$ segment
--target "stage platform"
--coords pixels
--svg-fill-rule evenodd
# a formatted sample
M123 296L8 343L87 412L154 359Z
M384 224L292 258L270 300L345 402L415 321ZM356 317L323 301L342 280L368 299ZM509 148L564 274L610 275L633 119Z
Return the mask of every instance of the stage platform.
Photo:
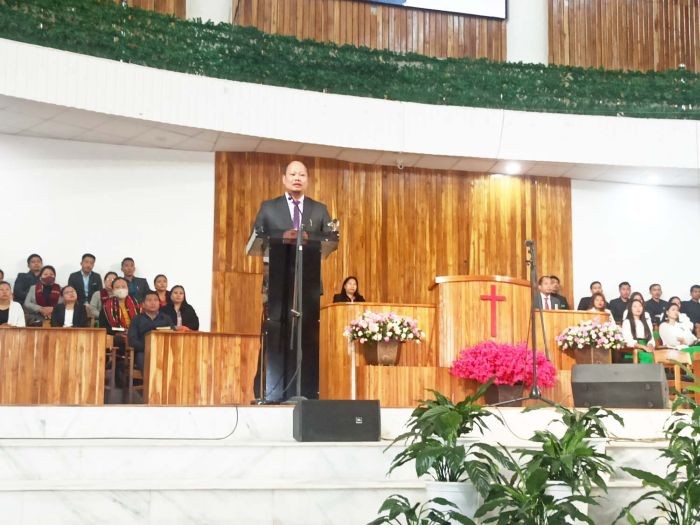
M383 450L409 418L410 409L382 409L382 442L365 443L296 443L292 437L292 407L167 407L121 406L89 407L1 406L0 415L0 524L242 524L308 525L323 524L353 525L370 522L385 497L398 492L414 500L424 499L424 482L416 478L412 468L401 468L387 477L388 466L397 449ZM661 432L670 412L665 410L620 410L626 426L610 425L614 436L606 450L621 464L663 473L664 463L658 459L658 449L666 445ZM526 438L556 416L550 408L524 414L518 408L499 409L507 425L495 424L483 439L513 447L527 445ZM640 492L640 484L619 472L611 480L607 503L590 511L596 523L609 523L620 507Z

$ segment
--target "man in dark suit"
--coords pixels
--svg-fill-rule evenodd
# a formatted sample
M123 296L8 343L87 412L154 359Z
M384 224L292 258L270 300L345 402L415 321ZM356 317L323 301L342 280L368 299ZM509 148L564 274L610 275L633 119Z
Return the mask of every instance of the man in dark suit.
M538 288L539 292L536 297L535 306L537 308L546 310L563 309L563 306L560 300L552 294L552 281L550 276L541 276L538 281Z
M277 244L276 248L269 251L269 300L265 306L265 328L264 360L266 383L265 392L267 400L280 401L287 399L295 394L296 355L290 351L291 321L290 310L294 287L295 231L300 229L308 233L331 231L330 217L326 205L305 196L309 180L307 167L297 160L288 165L282 178L285 194L262 203L255 220L254 229L260 235L283 236L288 244ZM319 365L318 342L318 323L320 315L320 253L304 249L304 272L302 301L303 315L301 323L302 333L302 395L308 398L318 398ZM261 397L259 387L260 375L255 380L256 396Z
M121 269L123 273L123 277L127 280L128 284L129 295L135 298L140 304L144 299L146 294L151 291L149 284L145 278L140 278L135 276L135 263L133 258L129 257L125 257L122 261L121 265Z
M90 253L84 253L81 259L81 270L70 274L68 282L68 285L73 287L76 291L78 296L78 303L81 304L89 303L94 292L102 290L103 286L100 274L93 272L94 265L96 259L94 255Z
M609 307L614 319L618 324L622 324L624 313L628 306L631 293L631 286L629 282L624 281L619 284L619 297L612 300L611 299Z
M31 286L36 285L39 281L39 276L43 263L42 257L37 254L31 254L27 259L27 264L29 271L25 273L19 273L16 278L13 289L14 300L24 306L26 296Z
M551 296L557 298L560 304L558 309L562 309L569 310L568 300L564 296L560 294L560 279L555 275L550 275L551 283Z
M581 298L577 308L577 310L581 311L585 311L589 310L592 306L590 303L591 301L591 297L594 293L603 293L602 288L602 284L598 281L594 281L590 284L589 288L591 292L591 296L585 297ZM609 305L606 300L605 308L609 308Z

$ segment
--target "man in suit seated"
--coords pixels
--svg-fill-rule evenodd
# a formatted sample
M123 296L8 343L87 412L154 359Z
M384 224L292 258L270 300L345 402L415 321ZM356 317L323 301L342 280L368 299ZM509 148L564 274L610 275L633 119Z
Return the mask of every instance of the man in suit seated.
M81 270L71 273L67 284L76 290L78 297L78 301L80 305L89 304L94 292L102 290L102 279L99 273L93 272L96 258L92 253L85 253L81 259Z
M134 365L136 369L143 371L144 364L145 338L148 333L158 328L167 327L175 329L171 319L166 315L160 311L160 301L156 292L152 291L148 291L145 295L141 312L133 318L128 330L128 340L129 344L134 350L135 354Z
M151 291L150 287L146 279L135 276L135 263L133 258L129 257L125 257L122 261L121 265L121 269L123 273L123 277L127 280L128 285L129 295L133 296L140 304L143 301L147 293Z
M577 308L577 310L582 311L588 311L592 307L591 302L591 297L595 293L603 294L602 285L599 281L593 281L589 287L591 294L590 296L581 298ZM606 300L605 308L609 308L609 305Z
M615 320L618 324L621 324L623 320L623 316L628 306L631 293L631 287L630 282L624 281L619 284L619 297L610 301L609 308Z
M539 292L536 297L536 308L547 310L559 309L563 309L561 301L556 296L552 295L552 279L548 276L541 276L538 281L538 288Z
M695 336L700 339L700 285L695 284L690 287L690 300L682 302L681 311L686 314L692 323L693 323Z
M25 273L19 273L16 278L14 285L14 300L23 305L27 294L31 286L38 284L40 271L43 266L43 262L42 257L37 254L31 254L27 259L27 264L29 271Z

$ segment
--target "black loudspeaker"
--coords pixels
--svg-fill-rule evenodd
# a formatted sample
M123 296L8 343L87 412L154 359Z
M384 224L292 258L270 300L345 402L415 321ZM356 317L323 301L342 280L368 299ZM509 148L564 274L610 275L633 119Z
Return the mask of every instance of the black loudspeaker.
M572 388L575 407L581 407L600 406L612 408L647 408L660 409L667 408L669 403L669 392L667 380L663 366L659 364L614 364L608 365L596 364L586 365L575 365L572 370Z
M380 441L380 405L378 400L303 400L295 405L293 413L293 435L295 440L306 442L339 441Z

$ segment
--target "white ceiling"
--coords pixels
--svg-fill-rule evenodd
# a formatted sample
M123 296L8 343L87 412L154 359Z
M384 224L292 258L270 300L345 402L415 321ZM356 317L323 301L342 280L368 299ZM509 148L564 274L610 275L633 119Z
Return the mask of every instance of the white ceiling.
M344 149L330 146L296 143L227 133L109 115L0 95L0 133L5 134L111 144L192 151L250 151L323 157L359 163L452 170L533 175L640 184L655 184L673 186L700 187L700 170L661 168L655 169L618 166L544 162L518 162L518 173L508 173L515 159L510 160L422 155L368 150Z

